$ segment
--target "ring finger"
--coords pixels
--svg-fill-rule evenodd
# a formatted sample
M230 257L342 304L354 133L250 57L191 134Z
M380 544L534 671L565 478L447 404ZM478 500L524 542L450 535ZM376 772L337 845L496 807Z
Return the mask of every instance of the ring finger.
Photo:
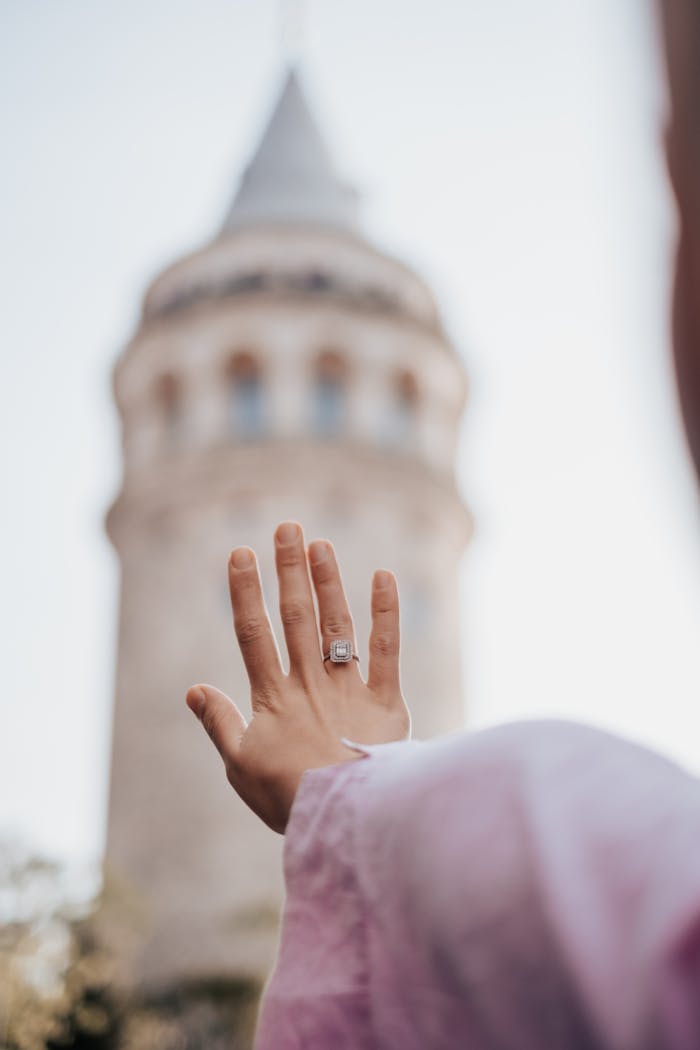
M333 547L328 540L315 540L309 547L309 560L312 578L318 602L322 648L324 656L329 652L331 642L340 639L347 639L352 642L353 652L356 652L355 631ZM353 659L349 661L359 675L358 660ZM330 661L325 661L325 666L328 671Z

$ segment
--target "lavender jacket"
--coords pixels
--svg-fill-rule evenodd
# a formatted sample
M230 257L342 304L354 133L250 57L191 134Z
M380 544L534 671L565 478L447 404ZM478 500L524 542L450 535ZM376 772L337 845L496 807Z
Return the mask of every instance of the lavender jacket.
M304 773L291 813L283 852L287 894L279 957L263 999L255 1050L529 1050L700 1050L700 782L658 755L600 731L569 723L531 722L433 740L362 747L363 759Z

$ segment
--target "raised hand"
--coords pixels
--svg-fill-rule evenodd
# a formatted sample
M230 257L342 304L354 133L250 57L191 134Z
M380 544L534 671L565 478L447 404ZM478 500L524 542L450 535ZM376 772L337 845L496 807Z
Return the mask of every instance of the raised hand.
M359 743L384 743L410 736L410 715L401 693L399 671L399 605L396 579L389 571L376 571L372 577L371 602L372 620L367 681L363 680L356 659L343 664L322 660L334 639L349 639L356 651L354 627L332 545L326 540L314 540L306 553L302 529L296 522L283 522L274 533L281 616L289 658L289 674L285 674L264 601L256 558L250 547L233 549L227 566L236 635L250 681L252 717L248 724L232 700L213 686L202 684L189 688L186 702L202 723L224 761L228 780L247 805L275 831L284 832L301 776L306 770L360 758L341 742L342 736ZM320 640L309 575L309 565L318 603L320 623Z

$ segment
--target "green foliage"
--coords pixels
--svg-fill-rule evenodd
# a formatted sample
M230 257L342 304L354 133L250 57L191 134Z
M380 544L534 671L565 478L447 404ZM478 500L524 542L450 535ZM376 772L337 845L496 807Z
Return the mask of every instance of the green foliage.
M104 943L104 932L97 922L97 903L79 908L68 900L64 870L48 861L6 850L0 854L0 932L0 1050L248 1050L252 1043L260 987L252 981L218 978L185 982L154 992L134 994L129 997L116 989L114 961ZM140 922L137 907L110 890L110 907L123 926L138 930Z
M248 1050L252 1045L255 1020L260 989L253 982L217 979L206 981L184 982L136 1002L132 1001L125 1011L118 1042L118 1050Z
M47 1046L74 1045L83 1035L93 1040L104 1038L111 1029L107 990L110 979L109 961L92 936L89 921L77 907L66 887L67 871L47 859L30 855L7 843L0 853L0 1044L1 1050L45 1050Z

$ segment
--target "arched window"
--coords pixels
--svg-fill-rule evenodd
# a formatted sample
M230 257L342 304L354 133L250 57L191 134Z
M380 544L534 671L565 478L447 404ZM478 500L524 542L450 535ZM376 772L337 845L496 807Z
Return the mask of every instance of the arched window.
M173 444L181 438L183 429L183 402L182 385L178 378L171 373L161 375L157 382L157 398L166 444Z
M419 403L418 385L414 375L407 371L400 371L394 376L390 393L390 407L384 422L384 438L388 446L399 449L410 449L415 447L417 436L417 423Z
M347 415L347 365L341 356L333 351L324 351L317 360L314 379L313 402L313 430L320 437L332 437L341 433L345 426Z
M227 372L229 395L229 414L230 428L235 435L245 440L252 440L262 435L265 429L265 411L261 370L255 357L251 353L242 351L234 355L229 362Z

